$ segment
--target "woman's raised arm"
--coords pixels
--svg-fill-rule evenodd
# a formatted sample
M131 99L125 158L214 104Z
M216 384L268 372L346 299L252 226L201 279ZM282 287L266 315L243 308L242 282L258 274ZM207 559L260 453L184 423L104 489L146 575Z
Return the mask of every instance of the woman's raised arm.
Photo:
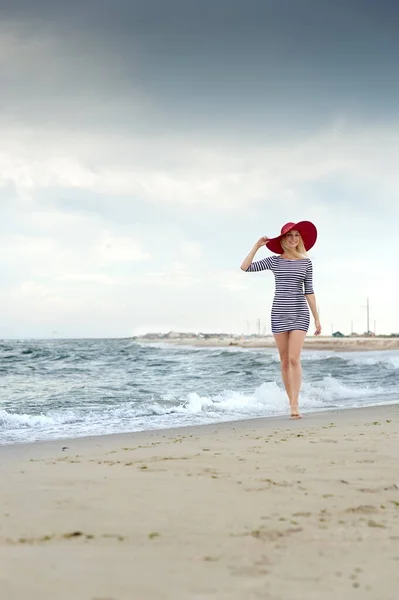
M243 261L240 267L242 271L247 271L253 260L257 252L262 246L266 245L266 244L269 239L268 237L264 236L259 239L246 257Z

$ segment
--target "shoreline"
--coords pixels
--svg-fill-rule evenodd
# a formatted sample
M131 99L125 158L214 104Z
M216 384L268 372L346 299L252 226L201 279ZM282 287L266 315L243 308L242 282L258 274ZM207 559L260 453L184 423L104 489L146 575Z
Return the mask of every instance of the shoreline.
M144 439L151 437L160 437L165 438L179 436L210 434L214 433L215 429L246 428L260 427L265 428L271 427L284 428L295 422L299 423L306 427L308 423L313 426L322 424L328 419L333 417L338 420L353 423L359 418L367 418L368 414L397 407L399 415L399 397L396 403L376 404L368 406L334 409L318 411L303 412L300 420L292 419L288 415L280 415L253 417L235 420L230 420L165 428L159 428L93 435L89 435L23 442L0 444L0 459L2 454L12 453L13 449L18 448L22 452L36 451L37 446L47 450L59 445L63 447L67 444L72 445L77 442L86 445L109 445L123 443L133 438Z
M167 344L179 346L183 346L213 348L236 347L241 348L264 348L277 349L273 336L246 337L223 335L211 335L205 338L194 336L174 334L167 334L165 337L153 335L131 338L135 342L145 344ZM380 338L366 337L350 337L336 338L328 336L322 337L308 336L305 340L303 350L321 350L337 352L374 351L399 350L399 338L393 337Z
M53 598L60 600L114 599L123 600L183 600L190 599L225 600L294 598L298 600L335 600L339 595L348 600L396 599L399 582L399 488L397 461L399 453L399 405L313 413L300 421L275 417L168 430L104 436L19 445L0 448L2 524L0 535L0 574L3 596L15 600Z

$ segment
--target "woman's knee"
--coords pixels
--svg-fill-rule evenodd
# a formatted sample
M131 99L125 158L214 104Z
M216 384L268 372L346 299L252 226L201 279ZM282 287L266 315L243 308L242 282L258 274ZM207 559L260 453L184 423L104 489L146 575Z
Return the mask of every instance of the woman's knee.
M282 369L288 369L290 366L289 356L288 353L282 353L284 354L280 354L280 360Z
M298 367L300 364L300 359L298 355L289 355L288 358L288 362L290 367L293 368Z

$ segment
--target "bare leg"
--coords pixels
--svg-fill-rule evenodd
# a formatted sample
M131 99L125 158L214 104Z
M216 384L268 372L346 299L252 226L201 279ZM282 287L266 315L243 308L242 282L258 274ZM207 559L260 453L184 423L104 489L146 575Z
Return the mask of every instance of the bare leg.
M274 336L279 353L280 357L281 371L282 377L286 392L288 396L290 404L291 406L292 391L291 378L291 374L289 358L289 332L283 332L285 333L275 334Z
M290 398L291 412L291 416L297 418L301 417L298 407L299 396L302 380L302 370L300 358L303 345L306 335L305 331L296 330L289 332L288 345L288 351L291 379L291 394Z

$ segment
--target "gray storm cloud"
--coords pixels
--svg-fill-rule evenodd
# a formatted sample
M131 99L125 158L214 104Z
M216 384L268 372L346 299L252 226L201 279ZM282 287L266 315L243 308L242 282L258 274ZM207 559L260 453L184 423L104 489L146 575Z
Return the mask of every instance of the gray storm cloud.
M399 43L393 23L399 14L399 8L393 2L365 3L358 0L333 2L309 0L300 1L210 0L201 2L186 0L155 1L117 0L113 2L93 0L76 2L16 0L0 4L3 86L1 111L19 122L37 121L50 127L57 123L105 130L115 128L137 132L160 131L233 131L265 135L296 131L300 134L317 127L343 112L359 120L377 118L382 121L398 114L399 86L394 76Z

